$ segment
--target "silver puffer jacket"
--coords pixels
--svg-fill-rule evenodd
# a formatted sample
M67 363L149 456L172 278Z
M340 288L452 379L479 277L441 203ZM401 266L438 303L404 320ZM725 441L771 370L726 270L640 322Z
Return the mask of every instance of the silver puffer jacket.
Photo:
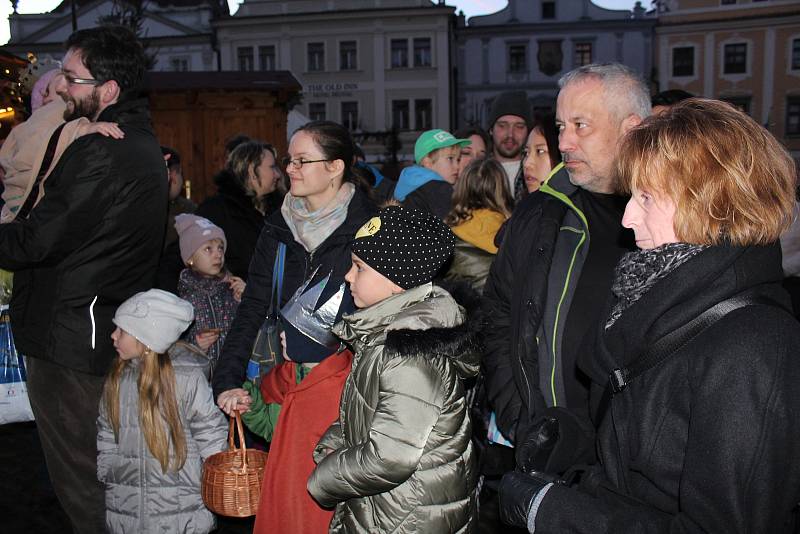
M215 517L203 504L200 492L202 463L205 458L226 448L227 426L225 417L214 402L208 379L209 361L205 354L182 342L177 342L169 351L176 379L178 406L187 444L187 460L178 472L163 472L159 463L149 451L140 427L138 411L138 392L139 360L132 360L124 370L120 382L120 419L119 440L115 440L103 401L100 406L97 443L98 453L98 479L106 485L106 523L109 533L209 533L215 526Z
M314 453L318 465L308 481L309 492L323 506L338 505L329 530L333 533L469 533L475 529L476 479L470 423L461 379L477 375L481 349L478 333L479 329L477 294L465 287L462 296L429 284L408 290L343 318L332 330L356 349L353 366L342 393L340 419L321 439Z

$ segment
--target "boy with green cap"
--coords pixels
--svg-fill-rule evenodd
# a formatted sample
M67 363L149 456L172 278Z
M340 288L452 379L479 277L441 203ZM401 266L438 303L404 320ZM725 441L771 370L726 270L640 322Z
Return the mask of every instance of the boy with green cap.
M357 232L351 248L353 265L345 277L358 311L344 315L331 331L352 347L355 354L352 368L342 392L339 420L323 435L313 453L317 465L308 482L308 491L323 507L337 506L329 530L333 534L383 532L425 534L467 533L475 530L477 472L471 439L471 425L464 395L463 380L477 375L482 347L480 341L480 298L466 286L446 290L433 282L433 278L452 252L455 239L448 226L431 214L397 205L382 209Z
M453 186L458 178L458 163L460 155L460 147L471 144L469 139L458 139L448 132L440 129L425 131L417 140L415 146L415 157L416 165L405 168L401 173L394 194L394 199L406 206L426 211L441 219L445 218L450 211Z

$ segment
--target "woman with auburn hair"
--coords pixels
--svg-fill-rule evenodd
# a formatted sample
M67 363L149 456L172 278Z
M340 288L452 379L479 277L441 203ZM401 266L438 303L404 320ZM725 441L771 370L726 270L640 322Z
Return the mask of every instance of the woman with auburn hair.
M498 249L494 242L495 236L506 219L510 217L513 206L513 201L502 166L495 159L479 159L473 161L466 167L455 185L453 197L453 206L445 221L457 237L451 265L446 276L447 279L464 280L478 291L482 291L491 266Z
M799 325L790 312L788 297L781 287L781 258L778 239L791 220L797 173L787 152L772 135L746 115L723 102L690 98L631 130L623 141L616 165L621 187L632 193L622 224L634 231L639 250L623 256L616 269L605 323L598 331L593 352L580 365L594 382L593 404L600 460L574 486L535 470L536 460L559 440L551 422L544 421L537 436L517 445L519 456L528 463L526 471L506 474L500 489L503 520L539 532L683 532L770 533L793 532L793 512L800 498L800 422L794 408L800 404Z

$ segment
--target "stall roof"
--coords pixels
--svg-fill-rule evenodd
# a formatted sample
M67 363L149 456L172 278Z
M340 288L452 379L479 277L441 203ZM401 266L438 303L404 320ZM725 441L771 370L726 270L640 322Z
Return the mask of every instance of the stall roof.
M159 72L148 72L145 78L145 90L166 91L205 90L264 90L277 91L281 90L302 91L302 86L290 71L215 71Z

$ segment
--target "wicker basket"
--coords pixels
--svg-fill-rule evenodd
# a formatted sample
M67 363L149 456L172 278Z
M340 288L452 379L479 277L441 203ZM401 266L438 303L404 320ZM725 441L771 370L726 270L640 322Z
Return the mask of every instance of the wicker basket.
M259 504L261 487L268 453L253 449L246 449L244 445L244 433L239 412L234 410L234 417L230 418L229 437L229 450L212 455L204 462L202 477L202 498L206 506L213 512L220 515L232 517L246 517L255 515ZM234 421L238 432L240 448L235 447Z

